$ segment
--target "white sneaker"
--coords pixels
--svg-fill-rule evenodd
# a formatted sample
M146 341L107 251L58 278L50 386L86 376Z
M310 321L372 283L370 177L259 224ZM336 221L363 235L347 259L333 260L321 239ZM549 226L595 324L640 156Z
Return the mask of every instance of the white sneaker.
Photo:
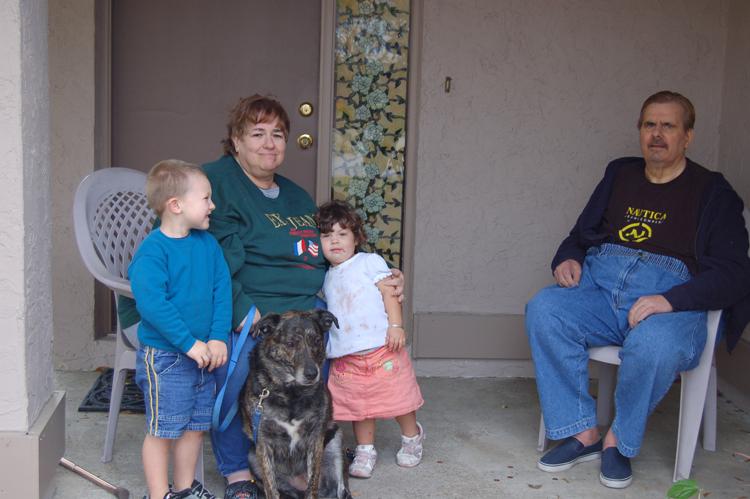
M377 457L377 453L373 445L364 446L358 445L356 450L354 459L348 470L350 476L360 478L371 478L373 469L376 465Z
M402 434L402 447L397 454L397 465L404 467L415 467L421 462L423 449L422 444L425 438L424 432L420 424L418 422L417 425L420 433L414 437L407 437Z

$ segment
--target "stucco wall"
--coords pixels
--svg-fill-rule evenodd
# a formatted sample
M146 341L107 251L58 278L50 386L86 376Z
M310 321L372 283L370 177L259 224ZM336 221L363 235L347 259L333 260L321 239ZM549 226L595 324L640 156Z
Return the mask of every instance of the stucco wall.
M745 202L746 206L750 207L750 2L743 0L731 0L729 4L728 27L722 112L720 131L720 143L718 169L724 174ZM750 342L750 327L743 337Z
M47 36L48 16L47 3L38 1L21 1L21 38L22 94L23 116L22 122L23 138L23 213L24 291L25 305L22 310L24 322L20 333L25 335L25 353L28 402L27 413L29 427L33 423L54 391L51 356L53 337L51 280L50 163L49 74L48 40Z
M53 284L55 336L53 361L55 367L72 370L87 370L111 364L107 357L115 352L113 341L93 341L94 280L83 264L76 245L73 231L72 212L74 194L80 181L94 169L94 0L61 0L50 3L50 83L52 170L52 210Z
M52 330L49 247L49 113L47 55L47 15L46 2L3 0L0 4L0 43L4 54L0 61L0 166L3 173L0 195L4 201L0 209L0 217L3 221L0 233L0 326L4 345L0 352L0 363L3 367L3 381L0 385L0 431L25 431L30 427L53 392L51 361Z
M26 430L26 400L25 357L18 354L25 351L23 331L24 282L23 277L23 180L22 173L23 159L21 83L21 62L20 15L17 1L1 1L0 6L0 44L5 52L4 57L0 58L0 159L0 166L3 172L3 180L0 184L0 195L5 201L0 207L0 215L4 223L0 227L0 297L0 329L3 333L4 346L0 351L0 365L4 366L3 382L0 386L0 428L11 430Z
M675 4L638 0L548 2L544 0L425 0L419 126L414 312L453 312L523 314L525 303L543 287L553 282L549 265L558 244L569 231L609 161L623 155L640 155L636 122L642 101L657 90L672 89L690 97L697 109L696 137L688 156L712 170L717 166L726 34L726 2L692 0ZM444 93L446 76L452 77L451 93Z

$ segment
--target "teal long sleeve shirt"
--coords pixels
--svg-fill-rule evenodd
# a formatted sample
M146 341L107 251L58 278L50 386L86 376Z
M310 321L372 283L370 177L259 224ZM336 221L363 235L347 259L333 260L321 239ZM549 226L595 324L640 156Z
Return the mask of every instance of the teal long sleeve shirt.
M128 272L138 311L142 318L138 331L139 342L152 347L176 352L187 353L197 340L205 342L212 340L227 341L232 316L231 283L228 268L221 249L214 237L205 231L192 230L186 238L176 239L168 237L156 228L139 246L129 267Z

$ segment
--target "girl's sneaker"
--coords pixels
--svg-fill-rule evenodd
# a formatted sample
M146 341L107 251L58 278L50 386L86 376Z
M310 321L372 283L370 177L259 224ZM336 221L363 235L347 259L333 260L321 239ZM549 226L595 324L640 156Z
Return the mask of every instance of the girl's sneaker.
M355 454L354 459L348 470L350 476L360 478L371 478L373 469L376 465L377 457L377 453L373 445L358 445Z
M425 438L424 432L420 424L418 422L417 425L420 433L414 437L407 437L402 434L402 447L397 454L397 465L404 467L416 467L421 461L423 448L422 444Z

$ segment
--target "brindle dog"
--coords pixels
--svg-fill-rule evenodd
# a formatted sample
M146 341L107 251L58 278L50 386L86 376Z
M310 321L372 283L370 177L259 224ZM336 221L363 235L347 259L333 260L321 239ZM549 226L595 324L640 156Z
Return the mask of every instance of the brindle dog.
M262 395L267 390L267 397L262 399L262 411L257 430L257 440L248 457L252 473L262 482L267 499L283 497L302 498L333 497L340 499L351 499L342 431L332 418L332 401L321 369L326 359L324 335L337 320L334 315L324 309L316 309L308 312L290 311L283 314L268 313L257 323L256 328L264 339L252 349L248 378L240 394L240 406L244 430L253 441L253 417Z

